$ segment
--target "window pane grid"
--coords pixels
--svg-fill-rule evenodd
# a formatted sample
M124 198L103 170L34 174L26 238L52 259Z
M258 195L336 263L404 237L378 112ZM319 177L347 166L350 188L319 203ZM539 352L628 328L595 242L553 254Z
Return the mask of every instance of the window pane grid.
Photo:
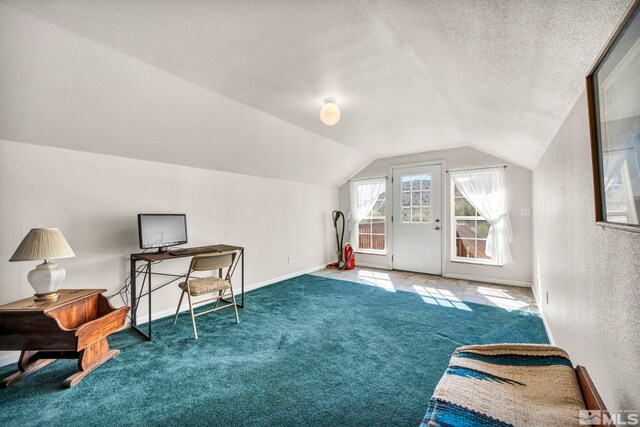
M423 174L421 175L409 175L401 177L401 196L400 200L401 206L401 221L404 223L431 223L431 174Z

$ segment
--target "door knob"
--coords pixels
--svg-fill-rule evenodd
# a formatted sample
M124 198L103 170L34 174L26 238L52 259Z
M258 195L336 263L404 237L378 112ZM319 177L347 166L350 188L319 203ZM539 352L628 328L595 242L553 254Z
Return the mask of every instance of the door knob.
M437 226L436 225L435 230L440 230L440 228L441 227Z

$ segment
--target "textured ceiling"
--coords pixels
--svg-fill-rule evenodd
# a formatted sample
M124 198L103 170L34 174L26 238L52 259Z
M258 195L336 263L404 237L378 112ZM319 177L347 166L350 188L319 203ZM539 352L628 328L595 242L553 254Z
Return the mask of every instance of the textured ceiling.
M632 0L466 1L439 0L429 1L294 1L290 0L238 1L57 1L1 0L14 8L193 83L374 158L468 145L532 169L584 87L584 75ZM319 121L318 112L324 97L335 97L342 110L342 119L335 127L325 127Z

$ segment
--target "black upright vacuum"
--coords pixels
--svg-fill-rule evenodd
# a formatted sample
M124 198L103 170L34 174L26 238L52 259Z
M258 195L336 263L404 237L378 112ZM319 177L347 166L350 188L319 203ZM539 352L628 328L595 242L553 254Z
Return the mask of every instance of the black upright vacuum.
M340 211L336 210L332 212L332 217L336 236L337 252L336 250L337 261L327 265L327 268L335 268L341 270L352 270L355 266L355 256L351 244L347 242L343 247L345 228L345 215Z

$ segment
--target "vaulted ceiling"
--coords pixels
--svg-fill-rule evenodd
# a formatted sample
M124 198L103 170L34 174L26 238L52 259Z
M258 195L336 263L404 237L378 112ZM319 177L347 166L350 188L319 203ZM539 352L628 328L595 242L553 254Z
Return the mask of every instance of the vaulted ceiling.
M0 70L19 79L53 79L33 67L70 68L49 84L62 84L71 96L94 95L73 108L80 110L94 106L104 118L91 117L81 138L68 129L49 144L112 154L151 159L309 182L336 184L375 158L469 145L532 169L583 89L585 74L632 0L518 1L483 0L383 1L295 1L291 0L217 1L62 1L0 0L11 6L1 9L6 18L0 41L4 59L21 55L8 44L25 43L22 49L35 51L29 60L21 58L22 66ZM0 121L0 137L31 141L46 136L44 128L40 135L20 128L18 115L33 105L23 105L21 110L5 105L11 120ZM317 117L323 98L335 97L342 110L342 120L334 127L323 126ZM173 141L182 137L169 126L193 129L180 142L181 150L171 150L169 142L161 143L168 156L148 151L168 134ZM13 102L32 89L18 89L2 75L2 90L11 92ZM122 122L121 114L138 117L140 108L152 111L122 129L108 120ZM95 124L114 130L115 138L102 139L90 131ZM72 72L87 78L77 84L59 82ZM171 115L153 109L165 101L177 108ZM153 95L159 88L174 98L160 100ZM89 84L107 85L106 93L87 88ZM179 91L193 91L192 97L182 99ZM109 87L113 75L125 81ZM121 103L103 99L118 93ZM198 153L189 160L183 150ZM205 140L212 152L201 149ZM267 167L262 163L275 163L277 167Z

